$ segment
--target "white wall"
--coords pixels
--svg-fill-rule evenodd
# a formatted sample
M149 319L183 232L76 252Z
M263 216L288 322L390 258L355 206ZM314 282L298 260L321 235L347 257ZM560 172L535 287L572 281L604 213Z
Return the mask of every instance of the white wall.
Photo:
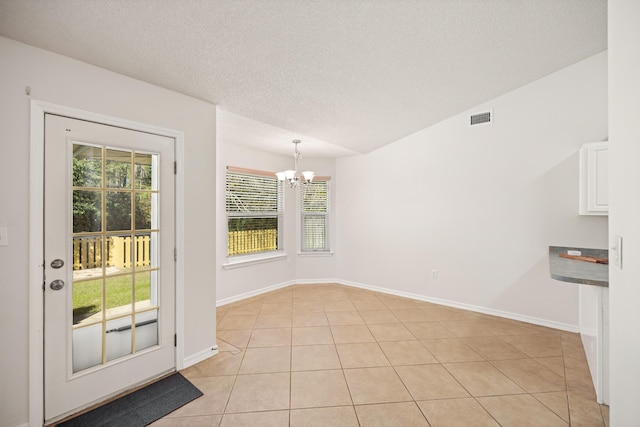
M608 0L609 86L610 163L616 167L610 167L610 236L612 242L615 235L623 236L623 270L610 266L610 383L611 425L615 427L638 425L640 418L640 313L638 308L640 303L640 131L638 119L640 115L640 51L637 43L640 38L640 2L624 0Z
M367 155L338 159L336 178L340 185L337 201L338 233L336 275L346 281L415 295L533 320L577 331L578 319L578 285L550 280L548 269L548 245L607 248L607 218L578 216L578 150L582 143L607 140L607 55L602 53L472 109L471 113L494 109L495 122L491 125L467 126L467 113L456 116L393 143ZM437 279L430 278L432 268L437 270Z
M226 237L227 229L225 207L225 175L227 166L232 166L273 172L292 168L293 162L293 148L291 156L279 155L232 143L227 143L223 130L218 135L217 168L217 185L218 203L216 219L218 236L223 236L217 240L216 284L218 302L222 304L259 293L265 290L295 283L297 279L312 280L333 279L335 270L333 257L299 256L299 227L298 190L285 186L284 248L287 258L233 268L222 268L227 260L227 242ZM313 170L317 175L330 176L334 174L335 161L331 159L312 159L304 157L301 161L305 170Z
M216 113L215 106L64 57L0 37L0 114L2 126L0 153L0 227L8 227L10 247L0 247L0 340L3 344L0 363L0 410L2 425L17 426L28 421L28 353L29 287L41 284L28 282L29 258L28 236L29 228L29 152L30 98L185 132L184 164L185 172L185 276L185 335L185 358L211 349L215 342L215 280L211 260L215 258L215 246L209 243L216 240L214 224L215 210L215 129ZM31 97L25 94L25 86L31 86Z

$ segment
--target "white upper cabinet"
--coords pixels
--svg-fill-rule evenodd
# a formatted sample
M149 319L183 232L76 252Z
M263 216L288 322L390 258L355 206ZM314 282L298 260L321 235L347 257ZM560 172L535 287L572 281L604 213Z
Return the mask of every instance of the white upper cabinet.
M609 205L608 196L609 198L608 147L608 142L589 143L585 144L580 148L580 200L579 213L582 215L608 215Z

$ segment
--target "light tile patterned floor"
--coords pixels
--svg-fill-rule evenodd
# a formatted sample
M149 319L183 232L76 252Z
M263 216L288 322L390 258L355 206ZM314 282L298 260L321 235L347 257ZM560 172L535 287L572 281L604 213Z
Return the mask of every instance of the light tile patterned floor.
M345 286L325 284L292 286L218 308L218 355L181 372L203 391L205 395L157 422L152 426L432 426L608 426L608 406L598 406L579 335L515 321Z

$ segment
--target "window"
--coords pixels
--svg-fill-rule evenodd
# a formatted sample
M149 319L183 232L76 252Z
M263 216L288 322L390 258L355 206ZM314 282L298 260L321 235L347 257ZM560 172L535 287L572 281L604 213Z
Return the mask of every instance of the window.
M228 256L256 254L276 251L282 248L283 213L282 190L274 173L227 167L226 182L226 208L228 228Z
M317 177L314 181L301 189L301 252L326 252L330 251L329 242L330 188L328 177Z

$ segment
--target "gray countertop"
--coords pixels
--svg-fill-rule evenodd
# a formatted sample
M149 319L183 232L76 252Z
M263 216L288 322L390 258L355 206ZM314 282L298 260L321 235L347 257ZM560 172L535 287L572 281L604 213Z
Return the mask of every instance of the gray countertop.
M597 249L555 246L549 246L549 260L550 274L553 279L568 282L597 286L608 287L609 278L608 269L608 265L564 258L558 255L562 253L566 254L568 250L577 250L581 251L583 256L591 256L603 258L608 258L608 251L605 249Z

